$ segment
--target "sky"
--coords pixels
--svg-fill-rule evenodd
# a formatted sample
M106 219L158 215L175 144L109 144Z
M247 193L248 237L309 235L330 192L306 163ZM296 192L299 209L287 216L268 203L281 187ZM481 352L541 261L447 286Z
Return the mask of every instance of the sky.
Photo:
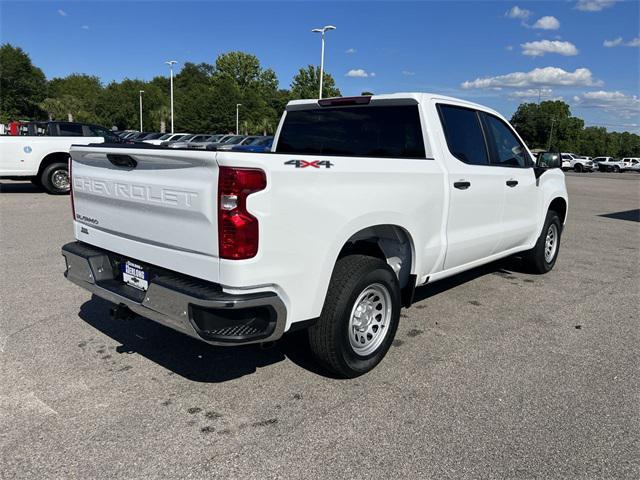
M610 130L640 132L640 4L637 0L490 1L426 1L416 2L352 1L226 2L154 1L122 2L90 1L0 1L0 42L22 47L49 79L78 72L99 76L104 83L125 78L149 79L159 75L169 75L165 60L178 60L178 69L186 62L214 62L218 54L237 49L257 55L263 67L273 68L283 88L288 88L298 68L320 62L320 36L310 29L329 24L338 27L326 35L325 70L333 76L343 95L357 95L366 90L376 93L435 92L485 104L510 117L520 102L561 98L570 104L573 114L584 118L588 125L606 126Z

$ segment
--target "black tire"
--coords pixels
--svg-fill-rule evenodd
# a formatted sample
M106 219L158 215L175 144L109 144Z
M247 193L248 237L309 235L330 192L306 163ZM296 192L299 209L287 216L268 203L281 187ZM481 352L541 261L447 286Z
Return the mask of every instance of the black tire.
M387 263L377 258L361 255L351 255L339 259L335 265L321 315L318 321L308 331L310 348L317 361L328 370L341 377L352 378L359 376L371 370L384 358L394 339L399 321L401 305L401 298L398 280L394 272ZM360 296L372 288L378 288L383 286L388 294L390 313L386 315L387 325L374 333L380 343L369 354L361 355L352 346L352 336L351 315ZM374 322L379 320L369 320L370 324L376 327ZM375 318L378 310L372 310ZM370 345L376 345L375 339ZM375 293L372 299L376 301ZM386 333L381 329L386 327Z
M616 173L620 173L621 170L619 166L615 165L614 167L613 165L613 172Z
M559 253L562 230L562 224L559 215L551 209L547 214L542 231L535 245L531 250L527 251L523 257L524 262L527 268L531 273L540 274L544 274L552 270L556 262ZM552 227L555 226L555 250L551 258L547 259L546 254L547 235Z
M41 180L39 177L34 177L30 179L30 180L32 184L33 185L39 189L42 189L42 185Z
M68 163L62 162L56 162L47 166L42 172L40 179L42 186L46 191L47 193L55 195L68 194L70 189L68 179ZM66 187L61 184L60 180L65 174L67 178Z
M574 165L574 168L575 172L580 173L583 171L583 166L580 164L578 163Z

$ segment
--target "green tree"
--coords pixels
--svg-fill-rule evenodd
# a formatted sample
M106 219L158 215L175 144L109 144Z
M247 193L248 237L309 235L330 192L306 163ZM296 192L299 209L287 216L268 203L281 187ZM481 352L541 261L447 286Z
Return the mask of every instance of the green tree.
M551 141L551 148L567 151L573 151L577 149L579 136L584 124L582 120L571 116L570 106L562 101L544 101L539 104L533 103L524 103L520 105L512 117L511 122L530 148L548 148Z
M68 121L86 121L85 119L77 118L76 116L81 110L80 104L76 97L69 95L61 95L60 97L52 98L47 98L41 102L39 106L42 111L46 112L47 116L49 120Z
M242 91L252 88L256 88L263 93L276 91L278 87L278 81L275 72L270 69L263 69L260 64L258 58L254 55L238 51L234 51L219 55L216 60L215 67L215 76L222 76L231 78Z
M309 65L305 68L301 68L292 80L291 87L291 95L293 99L310 99L318 97L320 73L319 68ZM341 96L340 90L335 85L335 81L330 74L323 72L323 98Z
M74 120L78 121L98 123L101 119L97 107L101 95L103 91L102 85L98 77L75 73L63 78L54 78L49 82L48 91L49 98L58 99L68 106L69 111L65 115L69 114L73 116ZM64 96L67 100L62 100ZM71 101L69 97L74 98Z
M37 119L42 118L44 114L38 105L46 98L46 89L47 85L45 76L42 70L33 65L30 58L21 48L6 43L0 46L0 121L6 121L21 118L28 118Z

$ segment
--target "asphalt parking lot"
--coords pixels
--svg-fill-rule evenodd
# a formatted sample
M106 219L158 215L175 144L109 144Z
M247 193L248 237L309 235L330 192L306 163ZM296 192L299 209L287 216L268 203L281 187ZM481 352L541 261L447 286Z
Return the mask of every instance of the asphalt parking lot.
M26 183L0 182L0 453L2 478L330 478L640 478L640 220L640 174L567 174L571 208L556 269L544 277L522 273L517 259L506 260L418 290L415 306L404 312L397 339L385 360L372 373L351 381L331 379L310 364L301 335L290 335L272 347L213 348L141 318L127 322L110 320L108 304L64 280L60 245L72 240L69 198L48 196Z

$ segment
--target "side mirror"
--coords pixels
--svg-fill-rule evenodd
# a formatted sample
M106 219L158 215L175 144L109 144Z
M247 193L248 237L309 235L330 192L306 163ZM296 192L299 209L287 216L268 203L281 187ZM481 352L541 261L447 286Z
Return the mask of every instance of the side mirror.
M536 163L536 167L541 169L562 168L562 161L561 154L556 152L542 152L538 155Z

